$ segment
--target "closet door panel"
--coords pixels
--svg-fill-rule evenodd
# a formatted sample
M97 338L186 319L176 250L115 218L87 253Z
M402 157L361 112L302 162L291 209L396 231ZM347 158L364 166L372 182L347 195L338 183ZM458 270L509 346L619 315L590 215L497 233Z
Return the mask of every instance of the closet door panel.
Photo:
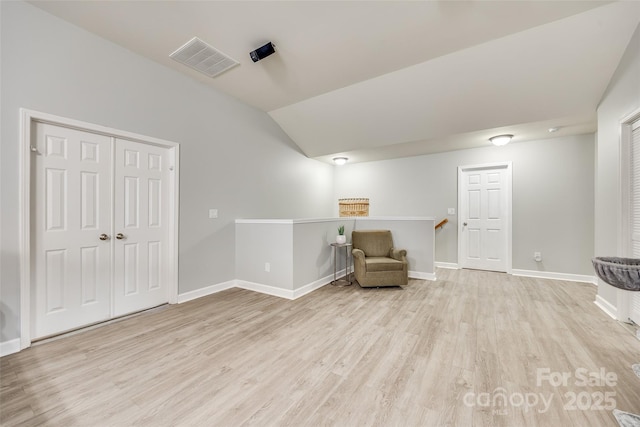
M167 268L168 210L168 151L164 148L122 139L116 139L115 160L115 248L114 315L118 316L160 305L168 301Z
M109 238L111 231L111 137L39 122L35 126L32 160L32 203L33 209L31 229L32 242L31 325L33 340L105 320L110 317L111 273L111 242Z

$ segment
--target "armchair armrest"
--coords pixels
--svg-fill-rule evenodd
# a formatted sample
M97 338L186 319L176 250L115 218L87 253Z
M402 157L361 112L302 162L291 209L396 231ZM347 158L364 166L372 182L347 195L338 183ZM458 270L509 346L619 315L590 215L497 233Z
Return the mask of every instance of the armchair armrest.
M406 257L407 251L404 249L400 249L392 248L391 247L389 256L394 259L398 260L399 261L406 262Z
M352 250L353 262L354 273L355 271L357 276L357 274L363 274L366 272L366 268L365 253L360 249L354 248Z

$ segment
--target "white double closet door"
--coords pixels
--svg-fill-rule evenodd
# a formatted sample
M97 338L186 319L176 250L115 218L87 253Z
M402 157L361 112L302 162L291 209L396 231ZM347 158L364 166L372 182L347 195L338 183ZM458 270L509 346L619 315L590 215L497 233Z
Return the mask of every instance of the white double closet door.
M49 124L36 122L32 153L32 256L31 311L32 339L38 339L163 304L169 301L166 269L168 264L168 217L169 201L167 195L169 154L166 148Z

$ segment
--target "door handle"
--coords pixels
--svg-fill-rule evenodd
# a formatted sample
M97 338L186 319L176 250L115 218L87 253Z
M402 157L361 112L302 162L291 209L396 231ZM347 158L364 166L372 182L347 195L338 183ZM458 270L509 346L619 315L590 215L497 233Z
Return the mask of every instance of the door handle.
M99 237L100 240L104 241L109 239L109 236L108 235L103 233Z
M467 222L465 222L464 221L463 226L467 226Z
M123 234L121 233L117 233L119 234L116 234L116 239L121 240L125 239L127 237Z

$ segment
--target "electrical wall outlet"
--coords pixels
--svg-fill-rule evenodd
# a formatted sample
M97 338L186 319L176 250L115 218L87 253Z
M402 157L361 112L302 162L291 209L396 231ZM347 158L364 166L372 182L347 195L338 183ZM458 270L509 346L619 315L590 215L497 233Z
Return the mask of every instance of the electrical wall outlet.
M542 260L541 252L534 252L534 260L537 262L541 262Z
M218 218L218 210L216 209L209 209L209 218Z
M269 262L265 262L265 267L264 265L265 271L266 272L270 272L270 264Z

